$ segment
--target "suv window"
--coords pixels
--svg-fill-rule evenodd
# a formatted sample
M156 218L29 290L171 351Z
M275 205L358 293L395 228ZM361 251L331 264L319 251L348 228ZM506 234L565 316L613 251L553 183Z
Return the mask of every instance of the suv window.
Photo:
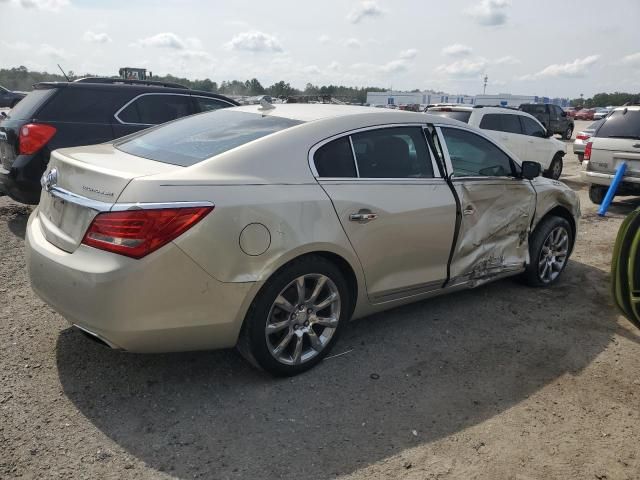
M121 92L114 89L108 90L102 90L68 87L59 89L59 93L51 99L38 115L39 119L44 120L70 122L103 123L110 124L114 112L124 101Z
M324 145L317 150L314 155L314 163L319 176L322 177L345 177L350 178L357 177L354 160L348 135L330 142Z
M627 109L616 110L606 118L597 131L595 137L623 138L640 139L640 111Z
M124 123L154 125L164 123L175 119L194 114L189 95L161 94L143 94L136 99L123 110L117 114L118 119Z
M196 102L197 108L199 112L204 112L232 106L228 103L218 99L206 97L194 96Z
M183 166L189 166L265 136L302 123L296 120L245 112L232 111L228 109L219 109L199 115L188 117L172 123L144 131L137 135L115 144L116 148L124 152L160 162Z
M492 143L472 132L459 129L442 127L442 133L451 159L454 176L462 177L471 176L509 176L514 174L511 160L505 153Z
M31 92L18 103L14 108L9 111L8 116L14 119L29 119L36 115L38 109L53 95L57 92L57 89L52 88L50 89L36 89Z
M483 129L499 131L510 133L521 134L522 132L521 126L517 114L487 114L482 117L479 128Z
M542 138L546 138L546 133L543 127L539 123L532 119L524 116L520 116L520 120L522 123L522 127L525 135L537 137Z
M427 110L426 113L430 114L444 117L449 118L467 123L468 123L469 119L471 115L471 111L461 111L439 110Z
M421 127L394 127L367 131L351 135L360 178L432 178L434 175L431 161L423 131Z

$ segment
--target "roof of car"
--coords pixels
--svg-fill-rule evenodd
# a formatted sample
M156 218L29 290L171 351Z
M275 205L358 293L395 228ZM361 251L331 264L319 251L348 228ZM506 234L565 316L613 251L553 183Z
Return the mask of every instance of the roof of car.
M432 121L440 123L460 123L456 121L428 115L424 113L359 106L328 104L274 104L272 109L265 109L258 105L252 105L235 107L231 110L279 117L306 122L341 117L366 115L373 116L384 116L386 122L390 123L415 122L424 123Z

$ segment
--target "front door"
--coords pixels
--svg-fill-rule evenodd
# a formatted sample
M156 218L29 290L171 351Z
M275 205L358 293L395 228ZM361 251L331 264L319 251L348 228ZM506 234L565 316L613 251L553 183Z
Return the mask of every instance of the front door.
M447 277L447 263L454 235L456 216L455 198L445 180L438 173L426 143L422 127L417 125L370 129L336 139L319 148L313 155L320 183L332 200L339 219L363 267L369 298L373 304L419 294L441 288Z
M462 213L460 229L451 264L451 284L469 281L482 281L503 273L521 270L528 260L528 239L531 221L535 210L535 191L529 181L518 177L519 165L489 139L469 130L450 126L441 126L440 131L449 169L452 173L451 179L460 201Z

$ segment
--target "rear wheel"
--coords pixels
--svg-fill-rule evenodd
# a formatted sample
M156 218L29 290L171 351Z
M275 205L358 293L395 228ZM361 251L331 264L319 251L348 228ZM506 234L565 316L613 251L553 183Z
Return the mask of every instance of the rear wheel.
M577 155L579 163L582 163L584 160L584 153L578 153Z
M574 241L571 227L568 221L562 217L550 216L541 220L529 240L530 263L523 274L523 278L528 285L535 287L546 287L555 283L566 266Z
M594 204L599 205L603 202L607 192L607 187L598 185L591 185L589 189L589 198Z
M282 376L291 376L310 369L326 356L334 344L347 321L350 309L350 298L348 285L339 269L332 263L320 256L307 256L293 262L270 278L257 296L248 312L238 346L241 353L253 364L275 375Z
M573 130L573 126L568 126L566 130L565 130L563 134L563 138L566 140L570 140L572 137Z
M563 168L563 164L562 155L556 154L553 159L548 170L544 174L545 177L557 180L561 176Z

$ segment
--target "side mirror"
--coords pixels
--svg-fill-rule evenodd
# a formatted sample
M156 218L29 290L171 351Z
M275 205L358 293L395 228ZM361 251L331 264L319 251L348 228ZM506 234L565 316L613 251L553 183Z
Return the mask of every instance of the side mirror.
M567 117L567 112L565 111L564 110L561 114L562 117Z
M540 163L531 161L523 161L521 166L522 174L522 178L529 180L532 180L541 175L542 167Z
M550 138L554 136L554 134L553 132L549 130L545 130L544 138Z

